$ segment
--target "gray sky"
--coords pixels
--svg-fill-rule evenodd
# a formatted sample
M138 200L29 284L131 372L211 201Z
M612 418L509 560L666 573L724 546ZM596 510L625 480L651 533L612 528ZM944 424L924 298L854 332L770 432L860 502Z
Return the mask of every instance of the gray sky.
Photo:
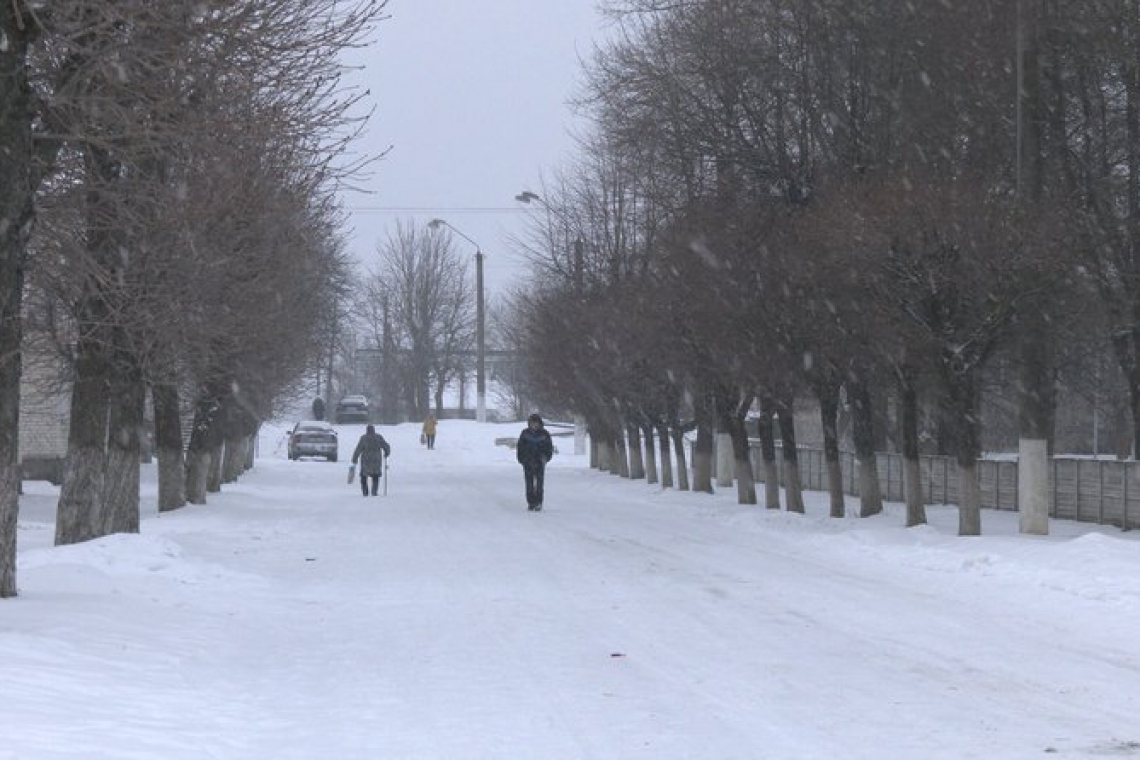
M357 259L367 263L375 260L375 247L400 220L422 223L441 217L479 244L485 255L485 276L489 298L495 295L526 270L508 249L507 234L522 232L524 217L513 197L523 189L536 189L542 173L562 164L572 151L573 113L567 104L580 77L579 58L589 58L592 39L598 36L601 22L594 9L594 0L389 0L389 19L380 24L372 47L351 57L367 67L356 79L371 91L369 102L377 108L361 147L372 153L392 145L390 154L376 166L366 185L372 195L346 195L354 230L350 245ZM472 247L456 236L460 250Z

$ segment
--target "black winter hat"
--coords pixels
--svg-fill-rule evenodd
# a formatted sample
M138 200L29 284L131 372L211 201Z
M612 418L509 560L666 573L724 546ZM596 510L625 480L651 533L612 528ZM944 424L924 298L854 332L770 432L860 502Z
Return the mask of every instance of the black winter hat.
M530 415L528 419L528 423L531 422L536 422L541 425L544 423L540 415L536 413Z

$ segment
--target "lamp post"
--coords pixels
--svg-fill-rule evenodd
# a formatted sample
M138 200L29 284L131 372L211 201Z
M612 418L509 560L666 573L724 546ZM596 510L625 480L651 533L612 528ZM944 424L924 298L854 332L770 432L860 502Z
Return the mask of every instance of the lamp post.
M477 401L476 420L481 423L486 422L486 388L485 365L485 316L483 266L483 256L480 245L444 219L436 219L429 221L428 227L435 230L444 225L465 240L475 246L476 276L476 294L477 366L476 370L477 390Z
M580 299L583 291L583 243L580 236L573 243L574 258L573 265L573 282L575 295ZM585 418L580 414L574 414L574 454L579 455L585 454L585 440L587 432ZM514 197L516 201L525 204L538 203L549 213L553 211L543 198L536 193L524 189Z
M576 295L580 297L583 289L583 242L580 236L573 242L573 283ZM543 198L538 194L528 190L523 190L514 197L516 201L528 205L534 203L540 204L549 213L553 211Z

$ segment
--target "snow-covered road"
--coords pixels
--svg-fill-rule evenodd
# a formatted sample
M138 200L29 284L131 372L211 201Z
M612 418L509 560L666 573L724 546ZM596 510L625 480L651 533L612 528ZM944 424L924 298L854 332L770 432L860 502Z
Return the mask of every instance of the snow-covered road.
M389 496L366 499L345 482L345 462L360 428L342 427L342 463L288 462L280 448L280 430L267 429L256 468L203 506L145 520L141 536L117 536L73 547L50 548L52 488L36 483L21 505L20 599L0 603L0 759L115 758L679 759L1140 757L1140 543L1128 533L1055 522L1049 539L1020 537L1011 515L987 514L983 538L957 539L952 509L933 508L931 526L906 531L897 508L873 520L828 520L822 499L812 496L807 517L735 505L732 492L712 496L669 492L589 470L584 458L560 451L548 474L545 512L528 513L513 453L492 443L518 427L444 422L435 452L418 447L414 425L381 430L394 445Z

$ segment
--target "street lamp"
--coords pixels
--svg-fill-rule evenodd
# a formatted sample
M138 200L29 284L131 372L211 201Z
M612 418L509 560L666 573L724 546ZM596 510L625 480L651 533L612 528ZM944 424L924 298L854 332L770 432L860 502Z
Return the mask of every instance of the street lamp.
M580 299L583 291L583 243L580 236L573 242L574 258L573 284L576 296ZM587 430L585 418L580 414L574 414L574 451L577 456L585 453L585 441ZM515 200L524 204L538 203L550 214L553 210L540 195L525 189L515 195Z
M430 221L427 226L433 230L445 226L465 240L475 246L477 300L476 305L477 337L477 401L476 420L481 423L486 422L486 387L485 364L485 316L484 297L483 256L480 245L444 219L436 219Z
M573 283L576 294L580 297L583 290L583 242L580 235L573 243ZM531 191L524 189L514 197L516 201L528 205L534 203L540 205L547 211L548 215L553 213L553 210L541 196Z

